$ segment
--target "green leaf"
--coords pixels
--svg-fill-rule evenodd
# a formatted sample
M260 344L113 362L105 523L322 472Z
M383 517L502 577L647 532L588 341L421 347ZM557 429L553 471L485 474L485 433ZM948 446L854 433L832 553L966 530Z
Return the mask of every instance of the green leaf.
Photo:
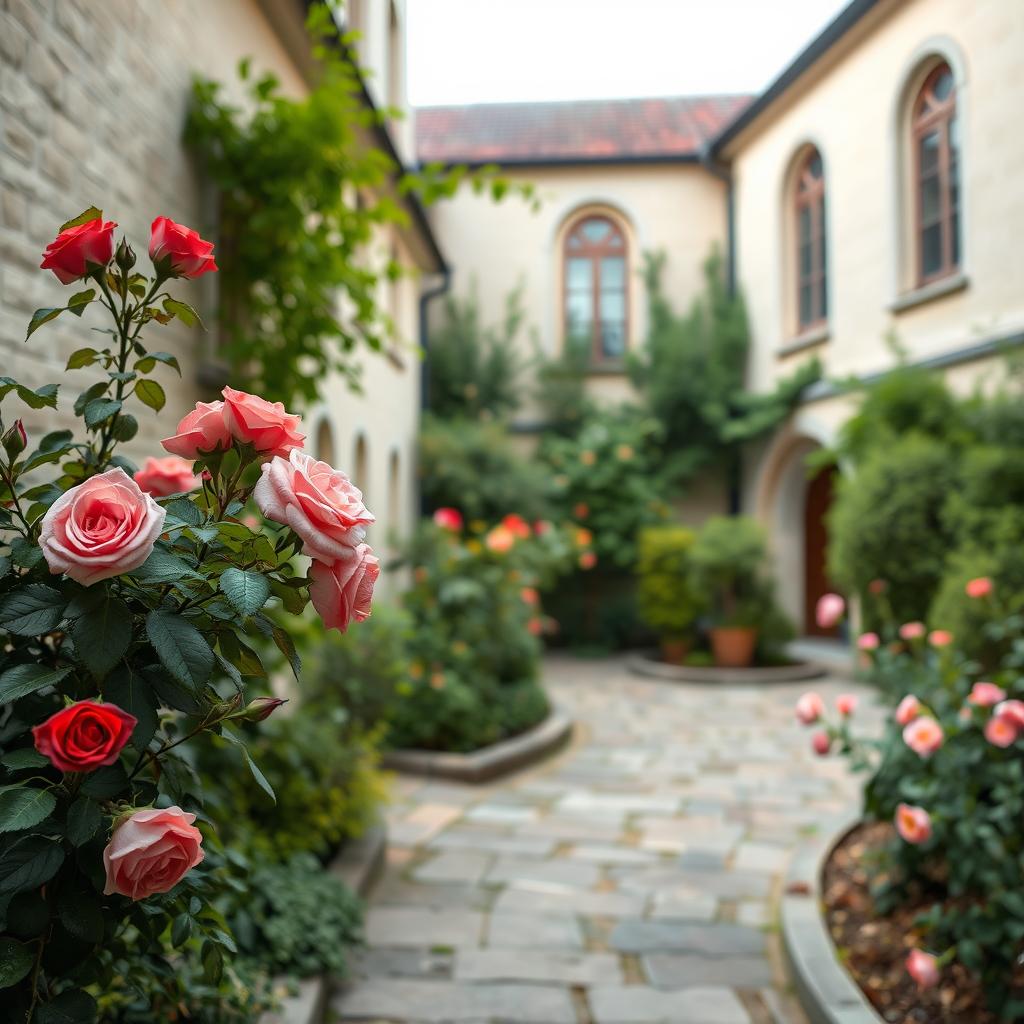
M11 556L15 564L22 568L30 569L39 563L43 559L42 548L20 536L12 539L10 543ZM4 625L1 620L0 625Z
M1 938L0 943L0 989L12 987L28 975L34 965L35 953L33 948L28 945L9 938Z
M161 662L174 679L196 691L209 679L214 665L213 652L199 631L187 620L181 616L170 612L155 610L147 616L146 625L149 639Z
M301 660L294 643L289 633L279 626L274 626L271 635L277 647L289 662L296 680L300 679L301 667Z
M26 340L37 330L46 323L56 318L64 311L64 307L44 307L36 310L33 314L27 329Z
M119 761L111 765L101 767L88 774L79 791L84 795L103 800L112 798L120 794L128 785L127 773Z
M0 603L0 626L17 635L32 636L44 634L54 629L63 620L66 600L59 591L44 584L33 584L27 585L9 593Z
M94 348L86 347L77 350L69 356L66 366L66 370L70 370L85 367L91 365L96 362L99 354Z
M179 376L181 375L180 365L177 358L172 354L165 352L152 352L137 361L135 365L135 369L143 373L148 373L154 368L157 362L159 362L169 366L176 370Z
M79 990L65 990L53 999L38 1006L33 1017L33 1024L94 1024L98 1015L98 1009L95 999L85 991Z
M102 679L117 663L125 653L132 639L132 618L130 610L125 603L107 592L100 601L71 623L70 631L76 656L89 670L95 678Z
M165 505L168 513L180 522L192 526L200 526L204 521L203 513L192 501L186 498L176 498Z
M67 310L77 316L81 317L89 303L91 303L96 295L96 290L90 288L72 296L68 303Z
M180 947L191 937L192 931L192 917L187 913L181 913L175 917L172 925L171 934L171 942L174 947Z
M191 305L171 298L165 298L163 306L167 313L172 316L176 316L187 326L191 327L201 323L198 313Z
M93 220L100 219L101 221L104 213L93 205L74 218L62 224L57 234L59 234L70 228L79 226L88 223Z
M160 411L166 403L166 396L163 388L158 382L148 379L141 379L135 386L134 394L142 403L156 411Z
M76 415L82 415L86 406L92 401L105 394L108 384L104 381L100 381L93 384L79 395L74 404L74 411Z
M57 400L58 384L47 384L33 391L19 384L16 389L19 398L32 409L37 410L47 407L57 408Z
M128 441L135 437L138 431L138 422L135 417L130 414L121 413L115 422L112 431L113 438L119 441L124 442Z
M104 923L101 903L95 892L84 889L69 892L62 892L58 909L59 919L70 934L81 941L91 944L97 944L102 940L104 933Z
M42 665L33 663L17 665L5 671L0 677L0 705L7 704L46 687L55 686L71 673L71 668L52 669Z
M99 806L91 799L80 795L68 809L65 833L68 840L76 847L81 846L94 836L102 821L102 816Z
M168 707L179 710L191 715L197 715L202 712L202 708L196 697L194 691L175 681L162 666L149 666L144 671L144 676L156 696Z
M264 791L276 806L276 795L270 783L252 759L244 742L225 726L220 735L241 750L245 761L255 781Z
M241 570L235 567L230 567L223 572L220 581L220 589L242 616L249 616L261 609L270 596L270 585L267 579L259 573Z
M0 792L0 833L5 832L21 831L37 825L51 814L56 806L56 799L50 790L30 787L20 787Z
M218 985L223 973L223 955L220 947L208 941L203 944L201 955L201 961L203 968L203 978L209 985Z
M8 752L0 757L0 764L11 771L17 771L48 766L50 763L48 759L33 748L26 747Z
M41 836L28 835L22 837L9 846L0 857L0 894L18 892L38 887L51 879L64 861L64 851L58 843Z
M202 579L202 576L198 573L184 560L161 547L155 547L147 559L136 569L129 574L140 580L153 583L172 582L186 578Z
M91 428L99 425L121 410L122 402L116 399L98 398L91 401L85 406L84 415L86 425Z
M120 664L105 680L102 687L104 699L113 703L136 718L137 722L129 741L132 746L139 750L145 749L155 733L158 723L157 707L158 701L145 677L129 664Z

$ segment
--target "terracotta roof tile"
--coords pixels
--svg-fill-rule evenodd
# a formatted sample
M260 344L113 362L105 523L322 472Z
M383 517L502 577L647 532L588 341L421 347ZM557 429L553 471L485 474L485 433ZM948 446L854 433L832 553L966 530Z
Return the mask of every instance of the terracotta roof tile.
M581 161L623 158L692 157L753 99L745 94L708 96L425 107L416 110L417 153L419 161L448 163Z

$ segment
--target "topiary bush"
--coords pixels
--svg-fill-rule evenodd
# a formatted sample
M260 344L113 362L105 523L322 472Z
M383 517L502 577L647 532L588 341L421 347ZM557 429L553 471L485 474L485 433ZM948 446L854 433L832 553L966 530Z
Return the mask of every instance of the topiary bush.
M691 632L702 606L701 595L694 585L690 556L695 540L695 532L682 526L660 526L645 528L640 534L638 572L638 605L640 614L647 625L665 640L681 640Z

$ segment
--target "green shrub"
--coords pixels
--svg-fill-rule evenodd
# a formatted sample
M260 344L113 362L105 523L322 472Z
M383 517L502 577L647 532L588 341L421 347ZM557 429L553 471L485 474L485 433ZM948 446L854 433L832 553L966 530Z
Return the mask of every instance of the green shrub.
M767 575L768 561L766 542L762 528L752 519L745 517L712 517L700 528L689 554L693 584L697 592L707 595L713 624L724 626L760 626L774 607Z
M505 427L497 422L481 422L465 419L446 421L430 415L424 418L419 440L419 473L423 497L430 508L455 507L469 520L496 521L509 512L516 512L531 520L547 518L551 510L551 488L550 473L536 461L528 461L517 453Z
M871 452L853 474L840 478L835 502L829 517L831 542L828 558L830 576L848 592L865 593L870 581L881 578L888 582L888 596L895 615L903 621L924 618L944 573L947 554L956 542L943 516L943 505L957 482L957 468L948 447L940 442L913 434Z
M641 617L661 638L678 639L684 637L692 628L701 606L700 597L694 586L689 556L695 540L694 531L681 526L660 526L647 528L640 533L638 571L638 604Z
M241 955L268 972L302 978L324 973L343 978L347 971L349 949L361 940L361 904L340 879L323 870L316 858L309 854L296 854L283 864L257 863L246 880L244 896L239 896L229 921Z

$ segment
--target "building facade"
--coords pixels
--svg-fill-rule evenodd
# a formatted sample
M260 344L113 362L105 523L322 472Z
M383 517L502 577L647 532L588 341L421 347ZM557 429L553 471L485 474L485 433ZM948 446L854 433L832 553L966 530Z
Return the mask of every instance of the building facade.
M605 299L600 262L614 252L591 246L578 265L581 299L573 282L574 239L590 218L604 218L623 236L628 254L627 315L622 333L612 324L617 351L643 342L643 288L636 274L638 253L661 248L666 254L666 293L676 310L685 309L699 286L699 268L711 245L720 245L747 303L752 337L746 380L753 391L766 392L810 358L820 358L825 374L782 427L746 453L742 505L767 527L777 564L782 602L803 630L814 633L813 605L825 588L826 521L834 480L830 472L808 480L804 459L817 448L830 445L857 402L831 381L882 375L895 364L894 337L910 361L939 367L958 390L1000 379L1004 347L1024 341L1024 263L1016 240L1024 233L1024 189L1015 170L1024 158L1024 135L1010 127L1024 97L1024 5L1014 0L853 0L761 96L694 99L427 109L417 113L420 159L498 161L535 183L544 207L534 218L507 205L489 210L462 196L436 211L433 224L455 267L455 291L478 290L483 310L496 320L503 295L523 280L527 316L550 351L565 343L566 326L581 315L594 343L593 391L614 398L629 392L605 345L602 303L617 314L618 298ZM724 494L701 495L699 513L724 507ZM552 125L563 126L564 148L551 145Z

